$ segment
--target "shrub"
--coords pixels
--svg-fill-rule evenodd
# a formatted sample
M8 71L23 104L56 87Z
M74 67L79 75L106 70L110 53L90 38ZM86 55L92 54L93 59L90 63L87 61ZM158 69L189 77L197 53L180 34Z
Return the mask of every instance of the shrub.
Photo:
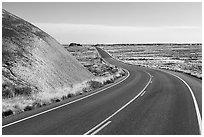
M61 100L60 99L56 99L55 102L60 102Z
M36 108L38 108L42 106L39 102L35 102L34 104L33 102L33 107Z
M62 100L58 99L54 98L56 99L51 99L51 102L60 102Z
M87 82L89 83L91 88L94 89L99 88L103 86L103 84L97 81L91 81Z
M3 84L2 85L2 98L9 98L14 96L14 85L10 83L5 83Z
M65 96L62 96L61 99L64 100L68 97Z
M2 117L6 117L13 114L13 111L9 109L10 110L5 111L2 113Z
M83 87L82 92L88 92L92 90L89 88L84 88Z
M113 69L112 68L111 73L115 73L119 70L116 69Z
M66 96L69 98L70 98L74 95L70 93Z
M122 72L121 75L124 76L125 76L125 72Z
M27 106L24 108L24 111L28 111L33 109L34 107L31 105Z
M14 96L12 90L9 88L4 88L6 89L2 89L2 98L9 98Z
M32 90L30 87L15 87L15 94L18 95L25 95L29 96L31 94Z
M112 79L108 80L107 80L103 83L105 84L109 84L114 82L114 80Z
M82 95L83 93L84 92L80 92L79 95Z

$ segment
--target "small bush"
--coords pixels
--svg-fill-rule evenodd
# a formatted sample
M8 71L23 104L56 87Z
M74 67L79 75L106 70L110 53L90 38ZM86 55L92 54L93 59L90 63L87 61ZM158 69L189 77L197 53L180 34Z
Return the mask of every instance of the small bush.
M2 98L9 98L14 96L14 85L10 83L5 83L3 84L2 85Z
M125 75L124 71L123 73L121 73L122 76L126 76Z
M70 98L74 95L70 93L69 93L67 96L67 98Z
M13 114L13 111L9 109L10 110L5 111L2 113L2 117L6 117Z
M97 81L91 81L87 82L89 83L91 88L94 89L99 88L103 86L103 84Z
M84 92L80 92L79 95L82 95L83 93Z
M82 92L88 92L92 90L89 88L84 88L83 87Z
M39 102L35 102L34 104L33 102L33 107L36 108L38 108L42 106Z
M60 102L62 100L58 99L51 99L51 102Z
M109 84L114 82L114 80L112 79L105 81L104 84Z
M60 102L61 100L60 99L56 99L55 102Z
M24 108L24 111L28 111L33 109L35 108L31 105L27 106Z
M13 93L11 89L7 88L6 89L2 89L2 98L8 98L13 97Z
M62 96L61 99L64 100L68 97L65 96Z
M15 94L18 95L24 95L29 96L31 94L32 90L30 87L15 87Z
M40 105L42 106L46 106L47 104L47 102L44 102Z
M111 69L111 73L115 73L119 70L116 69Z

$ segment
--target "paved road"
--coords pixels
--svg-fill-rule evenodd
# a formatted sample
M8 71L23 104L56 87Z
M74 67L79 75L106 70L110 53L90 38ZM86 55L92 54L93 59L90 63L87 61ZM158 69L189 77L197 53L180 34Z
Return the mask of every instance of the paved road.
M201 82L190 77L185 76L189 84L193 91L195 96L195 100L194 101L188 87L182 80L168 73L156 70L129 65L120 62L110 57L107 53L100 49L98 49L99 52L104 59L110 63L124 68L129 71L129 77L119 84L89 97L48 112L22 121L9 126L5 126L16 120L45 110L35 110L31 112L8 118L3 119L3 124L2 133L5 134L51 134L65 134L106 134L110 135L115 134L121 134L125 135L132 134L147 134L145 135L152 134L154 135L159 134L200 134L199 123L199 115L202 110L201 86ZM199 104L197 104L198 109L196 109L195 101ZM54 106L49 106L44 108L48 109Z

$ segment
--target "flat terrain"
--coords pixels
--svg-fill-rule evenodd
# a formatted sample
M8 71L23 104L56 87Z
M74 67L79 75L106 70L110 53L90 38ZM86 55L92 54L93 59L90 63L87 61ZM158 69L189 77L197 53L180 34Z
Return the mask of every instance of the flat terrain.
M100 49L98 49L103 58L110 63L124 68L128 70L130 74L128 78L119 84L94 95L84 99L48 112L8 126L5 125L16 120L14 119L3 119L3 127L2 132L4 135L9 134L59 134L57 135L64 134L107 134L111 135L116 134L136 134L144 135L153 134L180 134L184 135L195 134L200 134L197 113L201 113L195 110L195 105L188 87L178 78L168 73L162 71L125 64L112 58L105 52ZM201 87L201 83L198 79L187 77L188 82L191 87ZM197 88L195 95L199 107L199 111L201 111L201 100L199 99L201 96L201 89Z
M128 63L147 67L154 68L162 68L186 73L194 76L200 78L202 78L202 44L197 43L193 43L189 44L188 43L184 44L168 43L159 44L154 43L156 44L122 44L104 45L100 45L100 48L101 47L110 53L116 58Z

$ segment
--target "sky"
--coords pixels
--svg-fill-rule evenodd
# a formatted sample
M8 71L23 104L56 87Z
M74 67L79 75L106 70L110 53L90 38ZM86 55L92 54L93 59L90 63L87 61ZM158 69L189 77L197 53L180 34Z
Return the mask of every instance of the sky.
M54 2L44 3L40 2L36 3L26 2L17 3L11 2L2 2L2 8L30 22L43 30L52 36L62 44L67 44L74 42L84 44L132 43L183 43L202 42L202 2L145 2L126 2L101 2L92 3L90 2L79 2L75 3L67 2Z

